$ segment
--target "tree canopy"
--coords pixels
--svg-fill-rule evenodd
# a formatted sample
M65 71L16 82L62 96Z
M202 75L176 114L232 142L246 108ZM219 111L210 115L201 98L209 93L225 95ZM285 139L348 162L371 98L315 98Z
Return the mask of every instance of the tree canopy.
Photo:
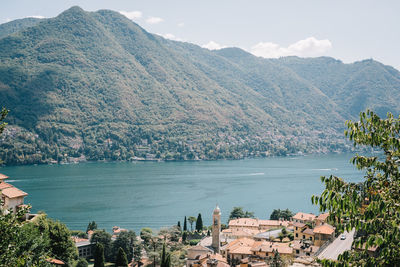
M190 216L189 215L188 220L191 226L191 231L193 231L193 223L196 222L197 218L196 220L196 217Z
M290 220L292 216L294 216L293 212L288 209L284 210L276 209L274 209L270 216L270 220L277 220L281 219Z
M196 227L195 225L196 231L201 232L203 229L203 223L202 218L200 213L199 212L196 222Z
M239 218L254 218L254 212L246 211L243 210L243 207L234 207L230 214L229 219L229 220Z
M115 264L116 267L127 267L128 265L128 261L127 256L123 248L119 247L116 259Z
M112 260L112 245L111 234L110 234L104 230L95 230L90 240L91 243L94 244L102 244L104 252L105 259L108 260Z
M398 266L400 262L400 176L399 168L400 156L400 117L396 118L388 112L387 118L382 120L375 112L369 111L360 114L359 122L346 121L348 129L344 134L353 142L354 146L370 146L380 153L366 156L357 155L350 160L360 170L366 171L363 181L359 183L347 182L343 179L333 175L320 178L325 185L325 189L320 196L312 196L312 202L320 206L320 211L328 211L330 215L328 219L335 225L340 232L355 228L357 234L353 243L355 248L340 255L337 262L325 260L321 262L326 266L343 266L347 265L368 266ZM370 256L371 249L376 253L375 257Z

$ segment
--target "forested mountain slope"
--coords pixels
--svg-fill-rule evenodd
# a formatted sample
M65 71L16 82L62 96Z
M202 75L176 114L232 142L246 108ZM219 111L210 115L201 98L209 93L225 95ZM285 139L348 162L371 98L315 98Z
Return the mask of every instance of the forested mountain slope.
M39 163L53 161L113 159L120 160L139 158L154 159L201 159L236 158L257 155L280 155L299 152L319 152L348 149L342 138L344 120L353 118L367 107L375 108L380 112L399 112L400 73L396 70L372 60L348 64L329 58L304 59L295 57L276 59L258 58L238 48L233 48L211 51L192 44L168 40L148 32L119 13L107 10L87 12L78 7L73 7L58 16L12 30L1 24L4 33L0 41L0 104L11 110L8 120L9 124L0 146L0 158L8 164Z

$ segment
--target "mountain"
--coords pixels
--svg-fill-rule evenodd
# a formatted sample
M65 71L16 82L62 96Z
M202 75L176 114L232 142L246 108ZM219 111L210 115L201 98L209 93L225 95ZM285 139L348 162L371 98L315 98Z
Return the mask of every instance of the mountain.
M325 57L308 59L293 57L270 59L256 57L238 48L228 48L212 52L193 44L169 40L147 32L138 25L116 12L108 10L87 12L78 7L72 7L54 18L40 20L40 23L25 26L0 37L0 104L11 110L8 119L9 125L2 138L0 146L0 158L8 164L44 163L50 161L147 159L198 159L238 158L261 155L284 155L289 153L345 150L350 147L343 140L344 120L356 118L358 113L369 106L382 113L389 111L400 114L398 103L400 84L400 73L393 68L372 60L346 64L334 59Z
M31 17L27 18L14 20L3 24L0 24L0 38L2 38L6 36L14 33L29 27L31 27L36 25L42 20L38 18L32 18Z

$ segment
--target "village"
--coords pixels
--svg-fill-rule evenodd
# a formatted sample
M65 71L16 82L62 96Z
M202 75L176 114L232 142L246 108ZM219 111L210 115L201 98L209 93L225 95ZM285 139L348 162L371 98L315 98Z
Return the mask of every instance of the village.
M335 232L335 227L327 223L329 213L324 213L317 215L309 213L298 212L290 218L280 218L273 220L250 218L233 218L225 226L221 221L221 210L217 205L212 213L212 224L209 228L200 226L203 229L188 235L182 230L179 223L174 229L178 232L174 241L168 231L160 232L154 237L171 247L171 242L181 243L179 248L181 261L188 267L214 267L237 266L243 267L282 266L319 266L316 260L325 258L335 260L343 251L351 249L354 235L354 231L339 235ZM7 212L16 212L20 209L29 207L23 201L28 194L4 181L9 177L0 173L0 186L2 205L1 210ZM72 231L72 239L78 251L79 257L90 261L94 255L94 242L92 236L95 229L90 229L82 235L75 234L78 231ZM132 258L128 266L158 266L154 257L153 261L143 246L138 246L143 251L140 251L140 260ZM116 226L112 230L111 240L115 241L121 233L129 231ZM27 212L23 218L27 221L33 221L37 215ZM64 261L57 259L48 260L54 265L64 265ZM136 237L139 244L145 243L143 233ZM371 249L371 256L375 251Z

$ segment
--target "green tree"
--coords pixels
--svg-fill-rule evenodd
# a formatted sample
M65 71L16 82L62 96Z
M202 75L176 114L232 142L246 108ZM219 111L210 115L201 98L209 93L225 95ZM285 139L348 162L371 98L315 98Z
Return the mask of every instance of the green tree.
M181 228L181 226L180 221L178 221L177 226L180 230Z
M143 247L141 243L139 242L135 245L134 249L133 256L134 261L138 263L139 267L140 262L142 258L142 253Z
M187 234L188 236L187 231L184 231L182 235L182 242L185 242L187 239Z
M293 212L288 209L284 210L276 209L274 209L270 216L270 220L278 220L280 219L289 220L294 216Z
M116 257L120 248L122 248L126 254L128 262L131 262L133 255L134 245L135 247L136 241L136 236L135 232L131 231L124 231L119 234L116 239L112 244L112 254Z
M96 244L98 243L102 244L104 252L105 259L108 261L112 260L112 245L111 234L108 233L104 230L95 230L92 236L90 241L92 244Z
M274 267L279 267L284 266L284 264L280 256L280 255L276 249L274 252L274 255L269 266Z
M242 207L234 207L230 214L229 219L229 220L233 219L242 218L254 218L254 212L244 211Z
M163 245L161 259L160 267L170 267L171 259L170 253L167 253L166 251L166 247L165 242Z
M150 242L152 237L152 230L149 228L142 228L140 234L140 236L143 241L145 245L149 245Z
M4 130L6 125L8 124L5 122L4 121L9 111L5 108L3 107L1 111L0 112L0 135L2 134ZM1 160L0 159L0 164L4 163Z
M196 217L190 216L189 215L188 220L191 226L191 230L193 233L193 223L198 219L194 218Z
M328 220L336 225L338 232L348 231L355 228L357 234L353 244L356 249L348 251L339 256L337 261L322 260L322 264L326 266L398 266L400 262L400 178L399 166L400 158L400 117L396 118L389 112L386 119L382 119L370 110L360 114L360 122L346 121L347 129L344 134L353 142L354 146L369 146L382 153L369 156L357 155L351 159L358 169L366 171L362 183L347 182L340 178L332 175L328 177L320 177L326 188L320 196L312 196L312 202L320 206L320 211L328 211L330 215ZM377 256L371 257L368 252L368 248L376 248Z
M102 243L96 243L95 247L94 256L94 267L104 267L105 265L104 247Z
M200 213L199 212L196 222L196 227L195 225L196 231L201 232L203 229L203 223L202 218Z
M187 220L185 215L184 220L184 224L183 231L187 231Z
M27 255L20 254L19 247L19 243L21 236L21 225L22 217L26 214L27 210L20 210L16 213L7 213L0 209L0 231L1 235L0 242L0 266L18 266L18 264L23 264L29 260Z
M127 267L128 265L128 261L127 256L123 248L120 247L118 250L117 257L116 256L115 266L118 267Z
M76 267L88 267L88 263L86 259L84 258L80 258L77 263Z
M70 232L66 225L58 221L54 221L47 218L47 222L49 227L48 234L50 243L49 247L52 254L55 258L60 259L66 262L70 262L78 256L77 249L71 238Z
M93 231L97 229L97 223L94 221L91 222L90 221L87 227L86 232L86 233L91 230Z
M3 107L1 111L0 112L0 136L3 133L4 129L7 124L8 123L4 122L5 119L9 111L7 109Z

